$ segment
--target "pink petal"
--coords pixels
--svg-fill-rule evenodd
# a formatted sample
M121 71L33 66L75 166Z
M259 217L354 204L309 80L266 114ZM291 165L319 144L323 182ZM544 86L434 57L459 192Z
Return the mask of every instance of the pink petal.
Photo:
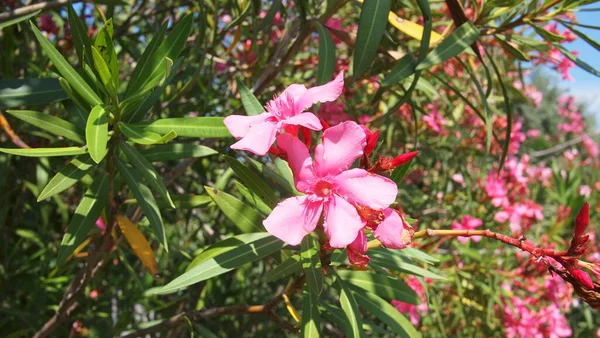
M289 86L280 95L280 96L284 96L285 94L289 94L295 100L293 101L297 101L307 92L307 88L304 85L300 84L293 84Z
M362 169L355 168L343 172L335 177L337 192L353 203L365 206L374 209L382 209L386 208L395 201L398 191L397 185L392 180L376 174L372 174Z
M263 224L269 233L290 245L296 245L300 244L303 238L315 229L321 214L322 207L322 203L309 201L308 196L298 196L289 198L281 202L275 207L271 213L263 222Z
M308 149L305 144L301 142L298 138L294 137L287 133L278 136L277 139L278 146L288 154L288 164L289 164L294 176L294 181L297 189L302 192L308 192L314 184L316 180L313 170L312 160L309 153Z
M355 208L349 202L338 196L332 195L325 207L325 216L324 229L329 238L330 246L336 248L342 248L351 243L355 240L359 232L363 229L364 225Z
M363 150L366 144L366 136L362 128L354 122L350 121L346 121L328 129L323 133L322 139L322 143L317 146L315 150L315 172L318 176L323 177L330 175L336 175L350 167L354 161L363 154Z
M344 85L344 75L341 71L333 80L323 85L315 87L309 89L297 100L296 104L296 108L298 112L304 111L308 108L317 103L329 102L334 101L341 95Z
M289 125L298 125L303 126L309 129L316 130L321 130L322 126L320 120L312 113L301 113L301 114L294 116L284 120L284 124Z
M409 243L410 245L410 240L406 241L406 238L403 238L404 226L403 219L396 212L389 208L384 211L385 219L377 227L373 232L373 235L382 243L384 247L394 249L401 249L406 248Z
M244 137L248 132L251 126L253 125L262 123L266 119L272 115L268 113L265 113L254 116L232 115L225 118L223 122L233 136L238 139Z
M277 123L267 120L262 123L251 125L247 134L244 137L230 147L233 149L242 150L246 150L258 155L262 156L266 155L271 145L274 143L277 130Z

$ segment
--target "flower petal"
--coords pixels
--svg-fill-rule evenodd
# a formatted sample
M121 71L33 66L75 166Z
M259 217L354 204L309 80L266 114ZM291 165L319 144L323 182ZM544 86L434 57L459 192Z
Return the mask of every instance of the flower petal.
M287 133L278 136L277 139L278 146L287 153L288 159L288 163L293 173L296 189L302 192L308 192L313 185L315 184L316 180L313 170L313 165L308 149L305 144L301 142L298 138L294 137Z
M272 115L269 113L263 113L255 116L233 115L229 116L224 119L224 123L230 132L234 137L239 139L243 137L247 134L249 130L252 125L259 124L265 121L265 120Z
M312 113L301 113L301 114L288 118L283 121L285 125L298 125L303 126L309 129L316 130L320 130L323 128L321 123L319 119Z
M394 249L402 249L407 247L410 243L410 236L404 236L405 229L404 228L404 221L398 213L387 207L384 211L385 219L377 227L373 232L373 235L382 243L384 247Z
M300 244L303 238L315 229L321 214L322 206L322 202L311 202L307 196L298 196L289 198L281 202L275 207L271 213L263 222L263 224L269 233L290 245L296 245Z
M270 147L275 141L277 129L277 123L267 120L262 123L251 125L247 134L244 136L237 142L230 147L233 149L242 150L246 150L258 155L262 156L266 155Z
M353 242L356 238L359 232L363 229L364 225L353 205L339 196L332 195L329 201L325 206L325 215L324 229L329 238L329 243L331 247L338 248L342 248Z
M303 111L317 103L329 102L334 101L341 95L344 85L344 75L343 70L331 81L323 85L311 88L306 91L296 102L296 110L299 112Z
M343 196L350 201L355 204L366 206L373 209L382 209L386 208L395 201L398 191L397 185L391 180L385 177L376 174L372 174L362 169L355 168L350 170L345 171L335 177L336 188L336 192Z
M350 167L355 160L363 154L363 150L366 144L366 136L362 128L354 122L350 121L346 121L328 129L323 133L322 139L322 143L317 146L315 150L315 172L318 176L323 177L330 175L336 175Z
M280 96L284 96L284 95L288 94L295 100L293 101L297 101L307 92L307 88L304 85L300 84L292 84L285 89Z

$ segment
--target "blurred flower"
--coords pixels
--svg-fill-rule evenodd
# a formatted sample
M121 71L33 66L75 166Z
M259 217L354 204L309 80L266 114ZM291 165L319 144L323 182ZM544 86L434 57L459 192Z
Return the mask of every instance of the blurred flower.
M469 215L462 216L461 222L453 221L452 226L452 230L473 230L483 225L483 221L481 219L473 217ZM466 237L457 237L458 241L464 244L468 242L470 237L475 242L479 242L481 238L480 236Z
M440 113L437 105L431 104L427 104L427 108L429 111L428 115L424 115L422 118L426 125L428 129L436 133L441 134L444 132L444 126L448 123Z
M428 307L427 302L425 296L425 291L420 281L414 276L410 275L405 282L417 293L421 300L421 304L417 305L406 303L396 300L392 300L391 303L399 312L409 315L409 319L413 325L419 325L420 315L428 312Z

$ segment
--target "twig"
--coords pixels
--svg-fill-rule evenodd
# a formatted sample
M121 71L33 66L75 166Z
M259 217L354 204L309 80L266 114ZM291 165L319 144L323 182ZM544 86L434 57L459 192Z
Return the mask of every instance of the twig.
M0 112L0 126L9 137L14 144L20 148L29 148L31 147L19 138L19 137L14 131L11 127L9 123L6 119L2 112Z
M533 151L530 155L534 157L540 157L559 152L571 146L579 143L583 141L588 137L593 136L600 134L600 130L591 133L568 141L557 145L550 148L539 151Z
M11 19L33 13L39 10L45 11L50 10L56 9L67 5L68 0L57 0L55 1L50 1L38 3L23 7L18 8L8 12L0 13L0 22L6 21ZM89 0L73 0L72 3L85 2L92 2Z

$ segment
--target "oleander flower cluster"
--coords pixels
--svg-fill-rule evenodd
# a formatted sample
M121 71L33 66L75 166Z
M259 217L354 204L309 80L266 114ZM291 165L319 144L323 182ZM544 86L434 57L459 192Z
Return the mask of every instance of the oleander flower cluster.
M367 230L387 248L401 249L410 244L413 231L399 211L390 207L396 200L398 189L394 181L377 173L390 171L396 167L406 163L416 156L417 152L403 154L395 158L380 158L372 163L371 159L379 134L353 121L347 121L331 126L308 110L315 104L333 102L341 95L344 84L342 71L330 83L308 89L300 84L290 85L279 95L266 104L264 113L254 116L243 116L235 115L227 117L224 122L229 130L238 140L230 148L248 151L258 155L272 154L286 159L293 173L295 187L303 195L290 197L279 203L263 223L268 232L290 245L299 245L304 237L317 229L322 229L327 238L326 248L346 248L351 263L364 266L370 261L366 254L367 248ZM311 148L313 135L321 131L318 144ZM359 167L353 165L358 161Z

